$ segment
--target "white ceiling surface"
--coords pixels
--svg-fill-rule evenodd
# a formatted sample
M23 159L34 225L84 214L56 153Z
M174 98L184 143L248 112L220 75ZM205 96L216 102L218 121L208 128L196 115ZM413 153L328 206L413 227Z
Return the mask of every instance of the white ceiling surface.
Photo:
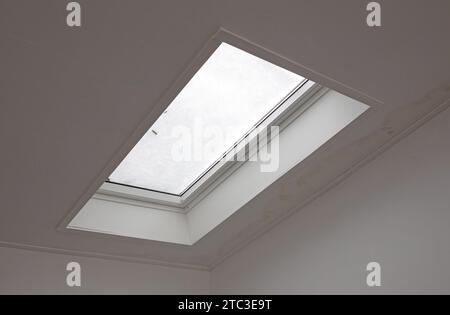
M228 1L209 0L197 1L80 1L83 9L83 27L74 31L65 27L64 4L57 0L37 1L14 0L0 2L0 141L1 145L0 164L0 244L76 254L203 267L212 266L259 234L248 221L247 232L238 235L232 227L240 224L231 217L227 222L227 230L221 226L211 233L211 237L189 247L72 233L57 232L56 227L93 182L99 182L98 176L154 104L173 83L208 39L222 27L311 70L301 73L320 83L325 83L345 94L358 91L381 101L359 120L265 191L242 209L244 214L260 208L265 214L263 221L267 229L288 213L276 211L302 195L305 202L325 189L326 185L391 140L402 131L437 108L450 97L450 43L447 39L450 28L450 2L444 0L420 1L411 0L381 1L383 26L379 29L368 28L365 23L365 1L272 1L268 0Z

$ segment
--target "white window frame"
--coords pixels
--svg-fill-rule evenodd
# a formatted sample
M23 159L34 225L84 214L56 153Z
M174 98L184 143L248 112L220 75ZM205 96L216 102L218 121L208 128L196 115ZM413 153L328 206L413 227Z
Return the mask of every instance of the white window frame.
M158 205L163 205L168 206L177 211L187 211L238 168L243 163L238 161L227 161L221 159L216 162L180 195L168 193L121 184L109 182L105 182L100 188L98 193L129 203L149 203L153 206ZM305 79L288 95L275 106L273 110L262 119L249 131L239 140L233 146L238 147L241 142L246 140L246 143L252 143L251 139L248 139L249 135L256 136L252 131L262 128L270 129L271 126L278 126L281 132L291 121L300 115L313 104L315 100L329 90L309 80ZM240 153L244 150L248 150L248 146L243 146L236 154Z
M261 227L298 206L297 191L293 192L294 185L289 185L290 192L296 194L294 199L279 204L275 212L270 212L272 218L268 218L265 207L261 205L262 199L273 189L278 189L277 182L283 177L289 181L294 170L308 176L308 172L311 168L310 160L312 156L326 162L323 150L318 150L323 146L330 146L330 141L361 115L367 111L369 106L380 106L361 92L352 98L345 95L354 95L355 91L259 45L221 28L205 45L173 84L153 105L148 115L136 128L125 143L115 152L110 161L91 184L69 212L58 225L57 231L85 235L96 232L97 236L114 239L139 239L151 242L166 243L191 246L202 239L206 242L216 242L217 238L207 236L225 234L232 238L244 236ZM236 163L222 174L215 173L218 178L210 181L205 189L183 200L178 196L143 190L130 190L126 187L117 185L112 186L104 182L129 152L222 42L227 43L295 73L334 88L339 87L335 92L315 83L298 101L299 107L292 107L285 115L282 123L274 122L280 125L280 167L274 172L261 175L258 166L247 162ZM342 107L346 110L342 115L335 115L335 109ZM309 188L304 186L304 190L299 192L301 198L307 193ZM303 143L298 147L287 143ZM241 190L241 182L245 187L245 194ZM216 229L220 224L223 229ZM220 248L224 244L217 244Z

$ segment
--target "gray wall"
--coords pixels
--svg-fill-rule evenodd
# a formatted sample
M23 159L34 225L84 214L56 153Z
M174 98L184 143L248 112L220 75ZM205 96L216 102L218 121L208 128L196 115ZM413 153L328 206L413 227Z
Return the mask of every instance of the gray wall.
M125 262L83 257L77 257L64 255L10 248L0 248L0 294L207 294L209 290L209 272ZM82 284L81 288L69 288L66 284L66 264L74 260L82 265L81 276Z
M450 293L450 111L447 110L364 167L340 184L215 268L212 273L212 293L252 294L289 293L307 294L320 293L355 293L360 294L395 293ZM378 288L366 287L366 264L371 261L380 262L382 270L382 286Z

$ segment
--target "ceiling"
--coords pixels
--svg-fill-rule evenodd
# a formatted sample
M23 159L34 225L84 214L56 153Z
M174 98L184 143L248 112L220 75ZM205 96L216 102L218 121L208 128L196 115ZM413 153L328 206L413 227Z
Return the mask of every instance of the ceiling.
M447 37L450 30L450 2L446 0L418 1L414 0L380 1L382 10L382 28L369 28L365 23L367 1L355 0L336 1L270 0L197 0L125 1L115 0L79 1L82 8L82 27L74 30L66 26L65 2L60 0L0 0L0 244L59 252L172 264L194 267L210 267L244 244L242 240L234 241L220 228L212 238L229 240L219 248L206 241L195 247L186 247L124 239L105 238L94 235L63 233L57 230L57 226L74 206L84 202L106 178L106 167L139 125L214 33L222 27L318 74L315 79L336 83L335 88L351 96L353 90L378 102L377 110L355 125L354 129L342 132L335 142L317 153L342 161L341 168L333 170L335 180L324 183L322 178L316 177L305 203L354 168L411 129L443 108L450 97L450 42ZM253 207L268 199L274 207L282 199L272 198L277 193L273 187ZM255 232L244 237L247 242L256 236ZM349 143L351 150L342 151L343 145Z

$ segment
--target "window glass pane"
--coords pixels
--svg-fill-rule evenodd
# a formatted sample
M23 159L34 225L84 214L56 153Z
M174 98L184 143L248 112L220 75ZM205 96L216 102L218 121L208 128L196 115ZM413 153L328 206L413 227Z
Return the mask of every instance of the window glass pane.
M109 181L174 194L180 194L187 188L224 153L297 86L302 82L304 78L223 42L183 89L149 130L110 176Z

